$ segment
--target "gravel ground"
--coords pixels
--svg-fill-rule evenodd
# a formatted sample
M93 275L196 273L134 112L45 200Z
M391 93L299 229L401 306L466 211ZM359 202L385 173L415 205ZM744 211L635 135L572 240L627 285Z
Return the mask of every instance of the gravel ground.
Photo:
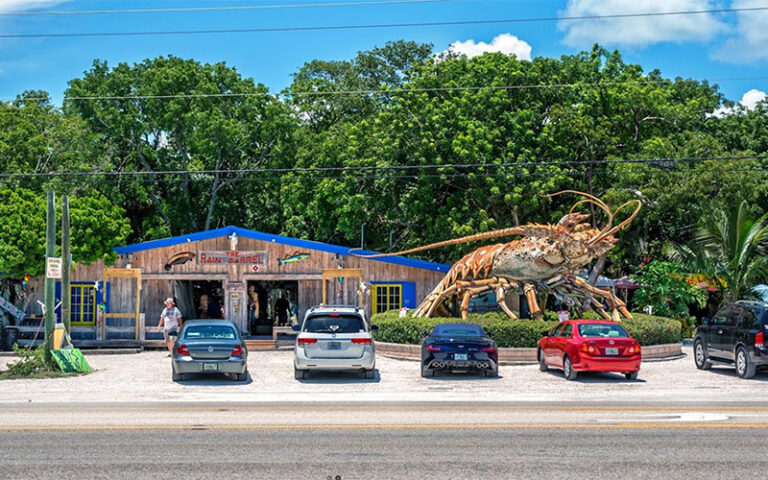
M732 368L714 367L712 371L697 371L692 360L690 348L685 347L686 357L676 360L643 364L638 381L627 381L619 374L581 374L576 382L567 382L559 371L540 372L537 365L500 367L500 377L496 379L456 374L430 379L421 378L417 362L377 356L378 374L374 380L364 380L353 374L317 375L301 381L293 379L292 350L252 351L249 355L250 379L246 382L236 382L225 376L201 376L178 383L172 382L170 360L163 351L151 351L135 354L85 355L95 371L85 376L49 379L0 381L0 403L33 402L50 402L237 401L450 401L461 400L484 401L565 401L586 402L623 401L683 401L755 401L764 398L768 377L768 371L762 371L752 380L739 379ZM14 358L0 356L0 371Z

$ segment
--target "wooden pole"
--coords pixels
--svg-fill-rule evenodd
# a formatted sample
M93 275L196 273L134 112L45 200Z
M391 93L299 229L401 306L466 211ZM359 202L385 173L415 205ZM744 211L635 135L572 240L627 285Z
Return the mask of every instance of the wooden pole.
M45 337L44 346L45 360L48 362L52 361L51 349L53 344L53 333L55 325L55 279L49 278L46 271L45 286ZM47 209L46 232L46 259L55 257L56 241L55 202L54 192L49 190L47 193ZM47 271L47 259L46 261L46 269Z
M70 266L71 268L70 256L70 220L68 195L62 196L62 269L61 290L62 298L61 317L64 328L67 334L70 335L71 307Z

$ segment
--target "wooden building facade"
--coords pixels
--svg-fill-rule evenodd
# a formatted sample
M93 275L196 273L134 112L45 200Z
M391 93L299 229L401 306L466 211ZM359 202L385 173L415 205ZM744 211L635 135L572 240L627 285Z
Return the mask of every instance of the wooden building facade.
M351 248L275 235L236 227L224 228L115 248L119 258L114 266L106 268L102 262L77 266L72 273L73 338L81 342L109 343L115 340L142 340L156 338L157 333L149 333L157 326L165 299L173 297L184 318L227 318L254 336L271 335L274 325L287 325L302 318L307 308L320 304L362 305L368 315L400 307L414 308L444 276L451 266L401 257L384 257L372 259L350 255ZM59 285L56 297L62 296ZM35 290L42 292L42 283Z

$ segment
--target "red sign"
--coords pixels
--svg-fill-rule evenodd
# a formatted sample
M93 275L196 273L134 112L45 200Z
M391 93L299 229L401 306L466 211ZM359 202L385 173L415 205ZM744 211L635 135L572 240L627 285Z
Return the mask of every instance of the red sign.
M249 252L241 251L202 251L198 253L197 264L214 265L266 265L267 261L267 251L261 251Z

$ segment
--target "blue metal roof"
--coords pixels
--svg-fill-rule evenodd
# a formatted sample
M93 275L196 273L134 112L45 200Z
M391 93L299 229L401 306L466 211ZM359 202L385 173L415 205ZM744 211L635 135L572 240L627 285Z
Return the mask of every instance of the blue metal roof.
M230 235L235 232L239 237L249 238L266 242L276 243L301 248L337 254L345 256L351 256L349 251L354 250L362 259L366 255L374 255L376 252L299 239L256 231L232 226L163 239L144 242L126 246L114 248L115 253L123 255L158 248L168 247L185 243L206 240ZM374 261L434 271L447 272L452 265L441 264L427 261L396 256L369 259Z

